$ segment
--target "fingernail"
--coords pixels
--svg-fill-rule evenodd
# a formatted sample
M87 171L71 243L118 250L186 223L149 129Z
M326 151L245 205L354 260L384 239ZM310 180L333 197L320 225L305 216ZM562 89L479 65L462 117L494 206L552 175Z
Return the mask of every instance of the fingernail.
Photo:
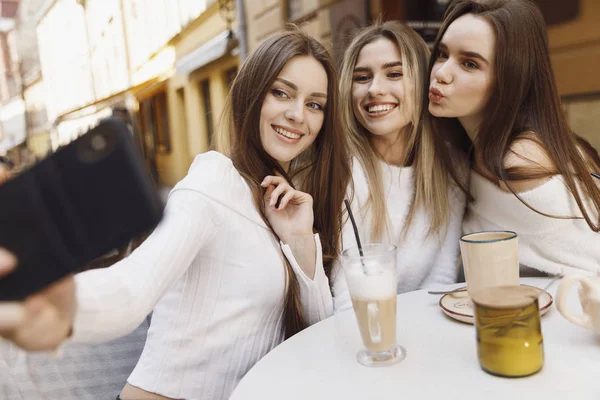
M20 323L24 318L25 314L24 310L22 306L18 304L5 303L5 304L0 305L0 329L11 328L15 325Z

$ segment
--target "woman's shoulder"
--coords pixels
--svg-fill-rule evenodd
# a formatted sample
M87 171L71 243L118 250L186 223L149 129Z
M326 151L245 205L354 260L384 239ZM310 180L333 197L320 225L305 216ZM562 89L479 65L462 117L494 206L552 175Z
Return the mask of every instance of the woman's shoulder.
M201 193L210 197L226 197L228 193L235 193L247 190L247 186L244 180L229 158L218 152L214 151L210 151L196 156L188 171L187 175L180 181L176 185L173 190L177 190L186 189Z
M211 150L207 152L196 155L187 173L205 171L209 168L233 168L232 160L223 154L219 152Z
M220 220L224 221L228 220L232 223L238 220L225 216L233 214L223 212L225 208L265 228L265 224L256 208L250 187L246 181L234 166L232 160L220 153L212 151L197 156L186 177L176 185L173 191L182 190L201 195L205 201L209 202Z
M521 175L519 179L514 179L508 182L499 182L499 185L502 190L509 192L511 188L517 192L525 192L536 188L549 181L556 172L556 165L537 135L533 132L524 132L511 144L508 151L503 160L503 165L506 170L511 170Z
M521 167L526 168L543 168L549 170L553 170L556 166L546 149L538 137L534 132L524 132L510 145L509 150L504 159L504 167L508 169L509 168Z

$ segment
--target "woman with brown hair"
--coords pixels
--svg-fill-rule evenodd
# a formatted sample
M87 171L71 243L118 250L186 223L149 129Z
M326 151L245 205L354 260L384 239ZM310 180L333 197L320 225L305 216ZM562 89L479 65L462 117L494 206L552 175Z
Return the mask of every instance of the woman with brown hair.
M81 342L106 341L130 332L153 310L152 322L144 350L121 395L122 400L145 398L226 399L246 372L262 357L286 338L333 312L328 277L332 264L340 250L341 207L350 175L343 135L337 122L337 81L330 57L323 45L296 29L274 35L261 44L244 63L231 88L226 109L226 120L230 121L231 147L229 157L217 152L210 152L197 156L187 175L170 193L164 219L148 239L127 258L107 269L87 271L76 276L73 284L64 283L54 287L54 292L38 294L24 303L26 308L37 300L38 312L0 333L26 349L49 349L66 340Z
M392 243L398 247L397 267L398 293L438 284L454 283L457 276L458 241L466 198L451 179L442 161L448 149L445 144L436 142L429 130L422 129L421 117L426 99L422 89L427 83L428 48L422 38L410 28L398 22L389 21L368 27L359 32L346 50L340 78L340 101L345 133L348 137L353 158L353 179L352 206L363 241ZM334 289L336 311L351 307L346 286L335 282ZM353 230L349 223L343 228L343 248L356 246Z
M438 140L452 140L457 147L470 156L472 169L470 187L474 200L469 206L463 226L465 232L500 229L516 231L519 235L520 262L525 266L551 274L585 271L600 272L600 216L600 186L590 173L600 171L599 155L589 144L570 130L562 111L550 60L545 23L537 6L530 0L455 0L450 4L434 47L430 68L429 109Z

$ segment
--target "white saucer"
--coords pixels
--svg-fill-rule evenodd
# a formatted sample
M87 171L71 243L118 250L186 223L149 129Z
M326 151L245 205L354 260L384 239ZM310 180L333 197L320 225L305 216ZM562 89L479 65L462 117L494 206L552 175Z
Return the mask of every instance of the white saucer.
M444 313L450 317L459 321L471 324L474 324L474 310L470 299L466 290L462 291L446 294L439 300L439 305ZM538 299L540 312L540 316L544 315L550 308L553 303L553 298L548 292L544 291ZM521 285L524 286L531 286L529 285Z

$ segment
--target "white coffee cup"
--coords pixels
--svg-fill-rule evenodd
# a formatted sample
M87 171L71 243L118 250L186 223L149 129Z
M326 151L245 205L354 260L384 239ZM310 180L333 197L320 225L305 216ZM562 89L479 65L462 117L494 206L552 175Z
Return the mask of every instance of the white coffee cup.
M595 333L600 334L600 277L591 277L574 275L563 278L558 288L556 295L557 308L562 315L569 321L583 327L594 331ZM575 315L568 310L567 304L567 297L570 290L576 283L580 283L579 298L581 304L583 313L580 315Z
M486 288L498 286L516 286L520 285L519 275L518 240L517 233L510 231L483 231L463 235L460 239L460 246L467 287L469 295Z

